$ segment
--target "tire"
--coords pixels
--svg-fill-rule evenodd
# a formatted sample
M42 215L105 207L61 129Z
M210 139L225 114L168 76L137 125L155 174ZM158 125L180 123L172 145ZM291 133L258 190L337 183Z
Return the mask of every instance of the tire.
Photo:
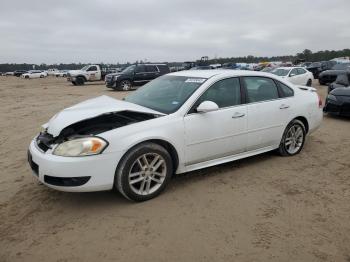
M86 80L82 77L77 77L76 82L75 80L76 84L77 85L84 85L85 81Z
M67 75L65 74L63 74L63 77L67 77Z
M139 202L149 200L159 195L164 189L170 180L173 172L173 165L171 157L167 150L158 144L147 142L148 143L143 143L136 146L127 152L121 160L115 173L114 186L123 196L130 200ZM152 167L156 168L152 172ZM153 165L151 164L155 161Z
M29 79L29 76L25 76L26 79Z
M313 80L309 79L306 84L306 86L307 86L311 87L312 85L312 81Z
M44 75L40 75L40 78L44 78Z
M130 91L132 86L132 85L131 81L127 80L123 80L119 83L118 88L119 86L118 90L125 91Z
M302 149L305 143L306 131L304 124L300 121L295 119L295 120L291 121L286 128L282 137L278 151L281 156L292 156L298 154ZM293 135L293 129L294 130L294 134L296 135Z
M78 84L74 81L72 81L72 84L75 86Z

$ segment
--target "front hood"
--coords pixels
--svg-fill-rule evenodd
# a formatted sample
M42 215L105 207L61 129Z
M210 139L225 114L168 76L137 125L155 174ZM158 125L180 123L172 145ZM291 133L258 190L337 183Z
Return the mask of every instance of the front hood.
M80 74L84 74L85 72L86 71L78 70L71 70L67 72L72 76L79 75Z
M124 101L116 99L106 96L101 96L96 98L90 99L63 110L58 113L50 119L48 123L47 132L55 137L59 135L62 130L66 127L74 123L101 115L114 112L128 111L144 113L159 115L164 115L164 114L145 107Z

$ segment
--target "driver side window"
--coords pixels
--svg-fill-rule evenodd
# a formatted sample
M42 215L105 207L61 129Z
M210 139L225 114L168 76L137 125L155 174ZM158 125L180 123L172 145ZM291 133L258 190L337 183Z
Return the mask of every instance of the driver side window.
M89 67L90 68L86 71L97 71L97 67L96 66L93 66Z
M238 78L229 78L227 79L221 80L215 83L206 90L197 101L190 111L189 113L193 113L196 112L196 108L204 101L211 101L217 104L221 108L229 107L241 104L241 97L240 82Z
M297 69L293 68L295 69L292 69L289 76L293 76L298 75Z

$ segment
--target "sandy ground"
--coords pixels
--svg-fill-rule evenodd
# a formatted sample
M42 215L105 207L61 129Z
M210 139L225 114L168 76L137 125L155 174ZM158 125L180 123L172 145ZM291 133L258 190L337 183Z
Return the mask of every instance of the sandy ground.
M175 177L165 192L156 199L143 203L131 203L115 192L77 193L57 192L39 184L32 175L26 160L26 153L29 142L38 131L40 126L58 111L70 105L102 94L120 98L126 94L107 90L102 83L76 87L72 86L63 79L50 78L33 80L26 80L13 77L0 77L1 126L0 151L0 261L206 261L350 261L350 120L325 116L322 127L308 138L302 153L294 157L284 158L270 153ZM326 88L317 86L318 90L324 97Z

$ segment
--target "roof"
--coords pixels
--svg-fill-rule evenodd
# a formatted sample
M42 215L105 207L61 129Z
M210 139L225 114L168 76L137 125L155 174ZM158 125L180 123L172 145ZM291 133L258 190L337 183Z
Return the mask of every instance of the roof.
M271 76L271 74L269 73L256 71L244 70L234 70L214 69L212 70L192 70L180 71L172 73L169 74L171 75L178 76L195 77L206 78L210 78L214 76L218 76L222 75L227 76L256 76Z

